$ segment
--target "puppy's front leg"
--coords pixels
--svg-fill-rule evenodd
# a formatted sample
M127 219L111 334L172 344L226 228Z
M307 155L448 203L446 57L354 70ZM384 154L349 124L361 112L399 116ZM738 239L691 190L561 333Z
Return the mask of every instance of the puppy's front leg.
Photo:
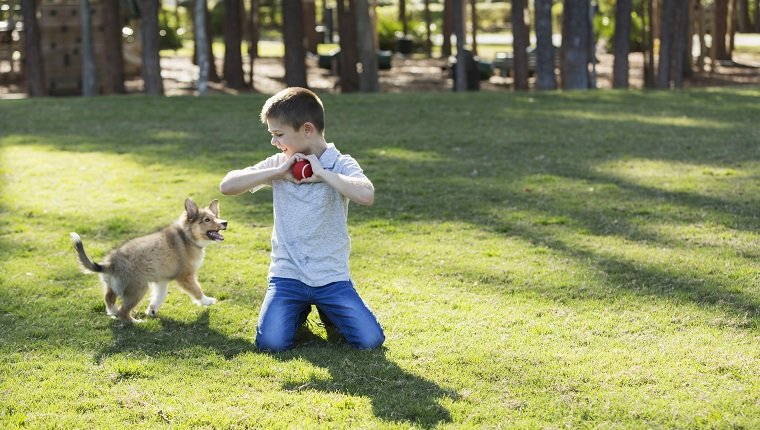
M155 317L164 301L168 293L168 282L161 282L157 283L152 283L151 286L152 291L150 303L146 311L146 314L151 317Z
M190 295L193 301L197 304L207 306L214 304L216 302L216 298L205 296L201 289L201 287L197 280L194 276L187 276L177 280L180 286L186 293Z

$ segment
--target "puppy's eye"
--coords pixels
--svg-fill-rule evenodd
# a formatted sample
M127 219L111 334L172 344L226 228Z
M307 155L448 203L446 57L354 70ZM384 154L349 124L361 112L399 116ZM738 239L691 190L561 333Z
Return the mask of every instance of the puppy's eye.
M206 217L207 218L204 218L203 222L207 223L210 222L210 218Z

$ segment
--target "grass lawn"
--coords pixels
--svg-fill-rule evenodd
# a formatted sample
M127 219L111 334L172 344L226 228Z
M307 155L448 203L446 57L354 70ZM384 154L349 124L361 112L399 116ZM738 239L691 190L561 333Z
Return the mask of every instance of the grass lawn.
M376 428L587 428L760 428L760 89L656 92L612 92L325 95L328 140L358 159L377 188L374 207L351 206L352 269L357 288L386 329L387 341L382 351L360 351L328 341L318 325L291 351L274 355L257 352L252 342L266 282L272 222L271 190L229 198L218 193L218 183L226 171L250 165L273 152L266 129L255 119L266 96L187 98L111 97L0 101L0 428L167 428L317 427ZM186 195L204 203L219 197L222 214L230 223L225 242L209 249L199 277L206 293L221 300L209 309L197 307L173 285L159 317L133 327L106 318L97 276L80 274L67 233L77 231L95 261L126 239L161 228L179 216Z

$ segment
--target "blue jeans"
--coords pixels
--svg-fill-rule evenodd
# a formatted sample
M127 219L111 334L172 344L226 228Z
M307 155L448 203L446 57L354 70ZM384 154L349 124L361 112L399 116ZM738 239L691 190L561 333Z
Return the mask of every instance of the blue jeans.
M307 316L312 305L316 305L321 316L325 316L329 321L322 321L326 324L332 324L351 346L361 349L371 349L381 346L385 339L384 333L375 316L356 291L351 281L341 281L314 288L295 279L272 277L269 283L258 320L256 345L259 349L274 352L286 350L293 347L296 332Z

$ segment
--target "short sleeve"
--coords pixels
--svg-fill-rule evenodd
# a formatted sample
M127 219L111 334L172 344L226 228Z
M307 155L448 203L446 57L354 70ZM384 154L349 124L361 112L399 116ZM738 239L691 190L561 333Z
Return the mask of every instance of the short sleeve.
M343 175L356 178L365 178L366 180L366 176L363 171L363 170L359 164L354 158L349 155L341 155L339 160L336 172Z

